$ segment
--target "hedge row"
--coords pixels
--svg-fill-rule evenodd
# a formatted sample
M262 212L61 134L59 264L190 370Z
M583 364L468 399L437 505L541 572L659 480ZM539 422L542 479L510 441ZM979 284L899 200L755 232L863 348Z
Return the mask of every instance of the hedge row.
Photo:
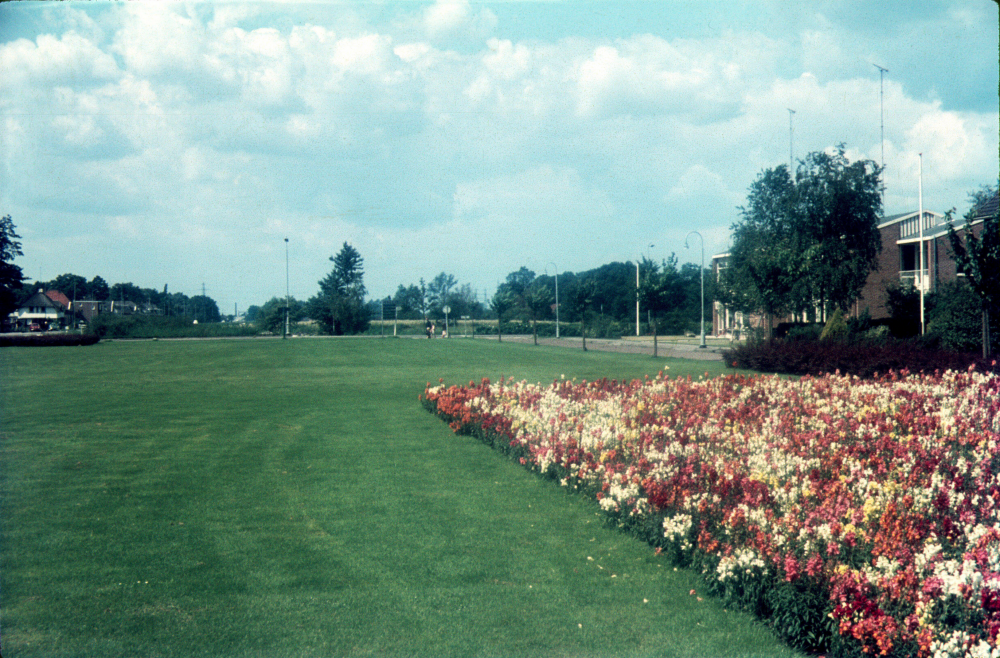
M722 353L726 363L730 367L764 372L814 376L838 371L864 378L892 370L930 373L948 370L964 370L972 366L985 371L998 369L995 360L986 361L976 354L927 349L915 343L903 341L868 342L815 341L774 339L767 341L756 341L740 344Z
M10 334L0 336L0 347L19 346L68 346L91 345L95 344L101 340L99 336L91 334L65 334L43 333L27 333L25 334Z

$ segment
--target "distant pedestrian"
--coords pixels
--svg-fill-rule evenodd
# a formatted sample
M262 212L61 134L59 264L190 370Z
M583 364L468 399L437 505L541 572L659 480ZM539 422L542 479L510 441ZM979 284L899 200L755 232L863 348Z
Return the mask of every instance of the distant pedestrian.
M425 332L428 339L430 339L432 334L432 325L429 320L428 320L425 325Z
M436 326L433 322L431 325L431 335L432 337L435 335L436 331Z

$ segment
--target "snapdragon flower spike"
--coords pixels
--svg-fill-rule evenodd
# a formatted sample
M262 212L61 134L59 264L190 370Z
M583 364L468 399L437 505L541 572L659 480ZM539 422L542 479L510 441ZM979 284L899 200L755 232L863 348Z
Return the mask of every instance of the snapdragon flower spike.
M662 546L672 546L676 555L715 560L714 576L722 588L738 579L809 580L829 592L832 617L841 636L869 654L969 655L997 651L1000 619L1000 377L968 371L915 375L903 370L867 380L837 375L792 380L775 377L734 375L712 379L658 377L630 382L557 380L550 385L485 380L465 387L428 386L422 398L457 431L491 436L493 444L507 446L528 468L557 477L562 484L593 493L603 510L623 523L651 517L662 520Z

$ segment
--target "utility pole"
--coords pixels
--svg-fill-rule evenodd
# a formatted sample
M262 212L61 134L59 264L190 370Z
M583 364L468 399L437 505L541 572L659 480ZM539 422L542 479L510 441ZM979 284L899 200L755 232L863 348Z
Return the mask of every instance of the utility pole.
M289 283L288 246L288 238L284 239L286 250L286 294L285 317L283 339L287 339L289 332L289 306L290 302Z

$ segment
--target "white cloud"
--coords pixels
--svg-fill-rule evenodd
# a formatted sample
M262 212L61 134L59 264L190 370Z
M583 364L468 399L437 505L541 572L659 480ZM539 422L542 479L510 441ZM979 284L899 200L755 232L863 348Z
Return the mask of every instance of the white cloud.
M471 8L467 0L438 0L425 10L424 19L426 29L433 35L438 35L458 29L466 24L471 14Z
M188 71L202 68L204 63L202 59L207 43L205 31L193 17L181 15L177 10L177 5L168 3L123 4L122 14L123 25L115 34L111 50L119 54L128 70L139 76L156 76L174 73L179 69Z
M488 8L480 6L478 13L467 0L436 0L434 4L424 9L422 18L424 30L431 39L440 39L444 37L457 37L461 39L482 39L496 27L497 20L495 15Z
M33 90L56 85L82 85L101 84L119 77L121 72L112 57L98 48L90 41L71 31L58 38L49 34L40 34L35 42L22 39L0 46L0 73L9 92L28 86Z
M0 200L31 242L26 253L55 255L67 244L59 229L77 218L89 237L113 228L134 243L135 254L93 253L147 274L156 283L191 276L178 290L217 276L212 288L256 304L279 291L257 280L244 261L283 263L283 237L292 239L306 298L345 239L357 245L366 259L369 288L378 295L446 270L482 289L523 264L539 272L551 260L563 271L588 269L613 260L624 260L649 243L691 261L682 239L693 229L705 235L707 252L724 249L729 227L756 174L789 159L789 108L794 108L794 150L797 157L844 141L851 157L881 158L878 73L864 58L913 34L911 27L895 29L885 41L857 39L855 26L830 10L823 19L810 11L791 12L787 27L736 23L691 34L680 22L659 30L642 18L625 33L574 34L569 26L547 38L519 38L482 4L460 1L421 5L284 5L133 3L106 8L95 21L84 4L48 12L69 26L0 44L0 108L5 179ZM936 210L963 204L966 192L996 179L998 112L948 107L947 80L937 76L938 102L913 91L914 80L893 72L885 81L887 212L915 202L915 152L924 151L925 203Z

